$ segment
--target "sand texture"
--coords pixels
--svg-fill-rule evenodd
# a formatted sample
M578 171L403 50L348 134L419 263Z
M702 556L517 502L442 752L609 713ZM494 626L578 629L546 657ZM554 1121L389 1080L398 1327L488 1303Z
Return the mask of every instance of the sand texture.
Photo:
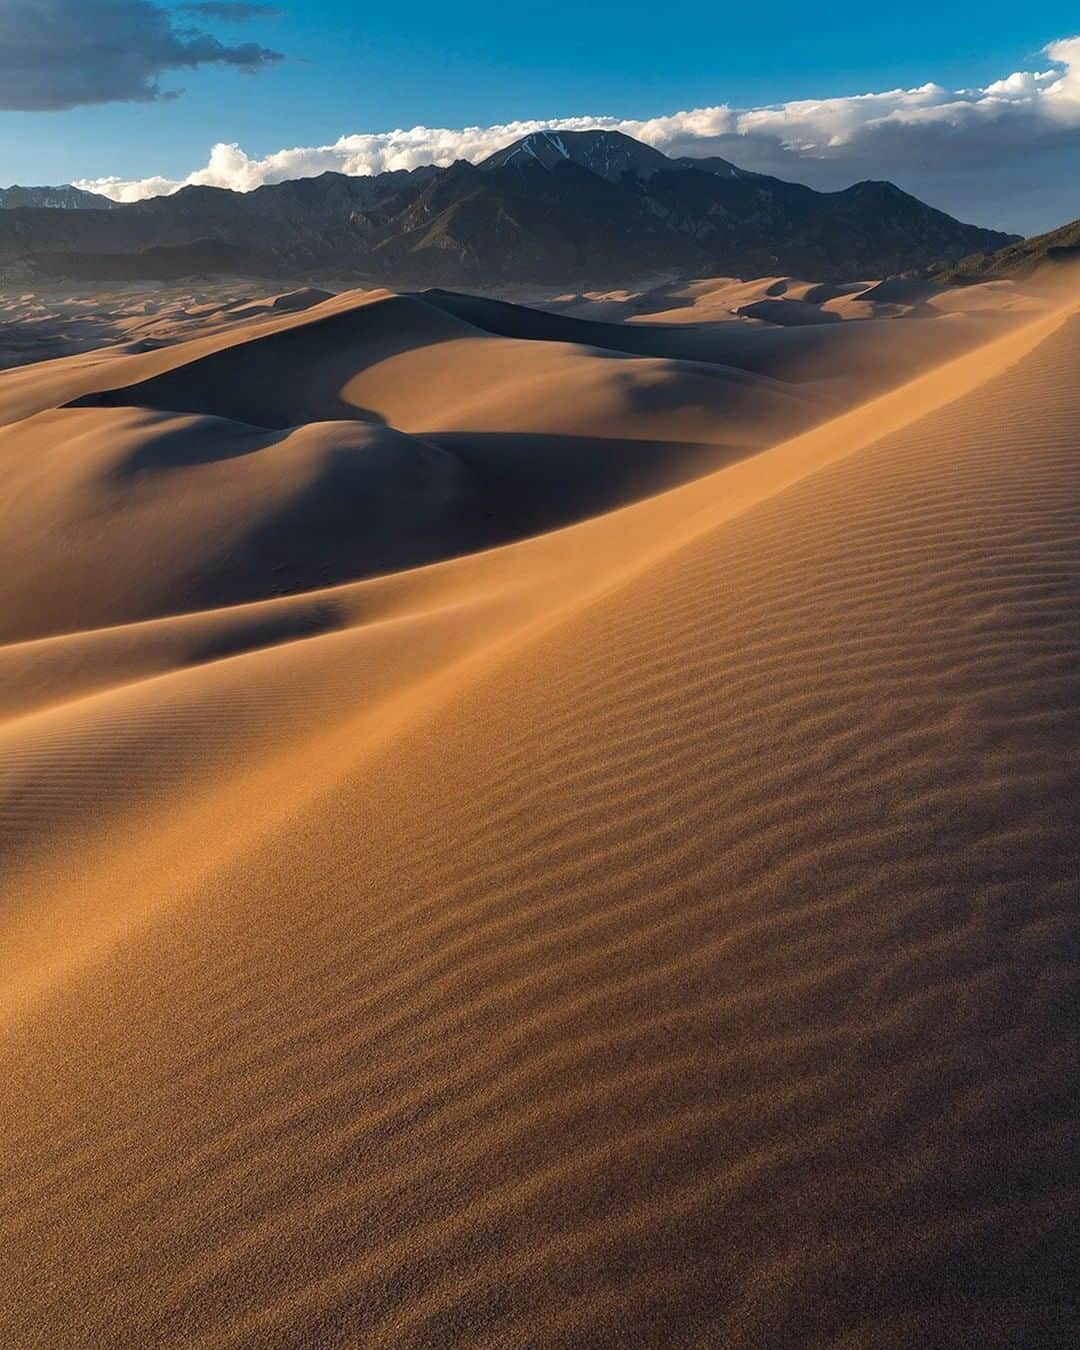
M1080 751L1080 312L1070 297L885 295L878 300L770 279L653 296L703 314L619 312L627 296L568 298L538 310L439 294L314 296L185 333L154 350L77 354L0 374L0 1345L17 1350L633 1347L1058 1350L1080 1343L1076 1143ZM807 318L860 303L905 313Z

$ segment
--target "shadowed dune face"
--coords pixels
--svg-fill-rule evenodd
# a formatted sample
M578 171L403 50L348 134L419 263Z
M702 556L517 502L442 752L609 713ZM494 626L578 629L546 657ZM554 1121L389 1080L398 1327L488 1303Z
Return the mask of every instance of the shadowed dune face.
M95 363L83 406L41 409L2 430L7 643L0 646L0 967L0 1343L57 1347L445 1346L1058 1347L1077 1341L1075 1172L1077 879L1080 874L1080 320L1072 303L982 328L996 339L963 356L979 326L916 316L893 323L931 369L856 407L827 374L836 330L864 329L864 389L902 340L873 321L784 329L738 325L767 374L725 360L628 353L542 334L526 310L459 309L448 315L425 303L329 301L341 311L140 357L137 381ZM87 371L41 369L42 389L77 401ZM293 362L297 388L267 393L273 418L245 419ZM332 374L319 369L320 331L335 333ZM485 503L507 533L489 549ZM276 595L275 558L293 567Z
M266 597L411 565L468 548L482 523L468 465L438 447L378 425L355 421L314 423L276 432L219 418L121 408L42 414L10 430L3 443L15 526L0 542L0 626L6 638L21 639Z

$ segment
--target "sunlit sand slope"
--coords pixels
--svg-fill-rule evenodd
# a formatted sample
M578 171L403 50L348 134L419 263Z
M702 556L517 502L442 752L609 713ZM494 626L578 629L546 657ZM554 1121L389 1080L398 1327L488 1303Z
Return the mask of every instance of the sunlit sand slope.
M355 586L4 648L0 760L15 782L0 1099L0 1343L60 1347L758 1347L1071 1346L1080 1332L1075 1295L1076 906L1080 851L1080 319L1051 317L835 423L661 497L506 548Z

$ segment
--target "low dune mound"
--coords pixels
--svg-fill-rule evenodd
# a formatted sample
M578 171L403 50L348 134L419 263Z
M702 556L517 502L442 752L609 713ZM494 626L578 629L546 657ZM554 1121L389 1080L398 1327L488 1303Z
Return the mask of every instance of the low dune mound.
M63 1350L141 1346L596 1347L695 1345L733 1350L1073 1345L1078 1340L1074 1128L1080 1046L1074 1000L1080 803L1080 316L1065 305L827 422L692 482L563 529L425 567L306 594L0 647L0 802L3 812L0 1023L0 1343ZM300 436L383 436L359 418L286 432L207 422L207 414L80 407L30 419L45 454L51 417L108 430L110 478L124 489L279 454L262 487L269 500ZM135 434L138 418L165 434L151 453Z
M858 300L869 304L878 303L899 304L911 306L923 303L939 292L940 288L931 282L911 278L891 277L867 288L858 293Z
M323 303L335 297L333 292L310 286L296 289L276 296L269 303L271 308L280 312L289 312L307 309L315 305Z
M208 307L211 315L216 314L227 318L231 322L278 313L300 312L324 303L334 298L335 293L315 287L308 286L299 288L273 296L257 299L242 298L219 307ZM193 314L181 317L195 317Z
M739 307L735 312L741 317L761 320L782 326L795 326L839 322L839 316L805 300L783 297L762 299Z
M863 282L851 283L800 283L796 286L789 287L785 293L787 298L799 299L814 305L820 305L842 297L860 293L869 288L871 283Z

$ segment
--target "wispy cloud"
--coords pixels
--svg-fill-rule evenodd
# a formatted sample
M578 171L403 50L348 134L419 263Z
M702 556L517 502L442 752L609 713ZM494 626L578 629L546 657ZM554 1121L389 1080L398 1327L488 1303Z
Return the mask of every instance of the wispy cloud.
M176 14L149 0L0 0L0 110L56 110L109 102L152 101L175 97L176 90L163 90L158 80L167 72L212 64L230 66L249 74L281 59L281 54L253 42L228 44L196 27L177 25ZM204 4L187 7L207 18L252 18L267 7L241 4Z
M847 97L796 101L743 110L723 104L646 119L588 116L532 120L458 129L424 128L343 135L331 144L283 149L261 158L248 156L237 144L217 143L206 165L178 181L161 176L129 181L117 177L82 181L80 185L126 202L169 192L189 183L247 191L264 184L331 171L362 175L463 159L477 161L528 132L544 129L575 130L595 127L620 130L673 155L723 155L743 166L832 188L862 177L891 177L913 190L921 190L959 210L967 200L973 209L1008 197L1007 184L1026 183L1036 171L1046 177L1042 156L1064 155L1076 183L1080 157L1080 36L1053 42L1045 50L1045 68L1013 73L982 88L950 91L937 83ZM1068 188L1056 185L1057 199Z

